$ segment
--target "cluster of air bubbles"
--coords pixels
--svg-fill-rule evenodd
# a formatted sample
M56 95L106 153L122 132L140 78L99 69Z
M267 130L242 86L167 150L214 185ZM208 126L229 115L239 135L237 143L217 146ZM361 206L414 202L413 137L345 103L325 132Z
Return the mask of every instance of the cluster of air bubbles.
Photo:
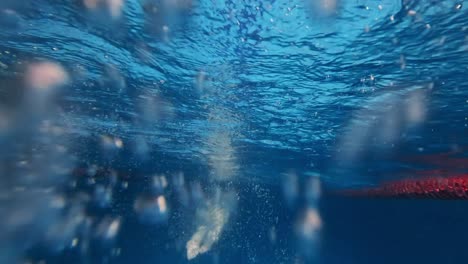
M295 225L295 231L297 238L299 241L299 251L304 258L309 259L313 259L317 258L320 249L321 235L322 222L320 214L317 208L311 207L307 207L301 214L297 221Z
M190 187L192 201L195 206L199 206L206 198L201 185L199 182L193 182Z
M105 217L98 223L93 234L94 238L97 239L106 246L110 247L114 242L120 230L121 226L121 221L122 221L120 217Z
M202 152L206 155L209 172L206 180L211 183L209 187L212 192L204 192L200 182L192 182L188 187L185 183L183 174L175 175L174 180L174 189L181 203L185 205L188 196L195 209L195 229L190 238L186 244L186 257L190 260L211 250L215 243L219 241L226 226L237 205L235 190L230 184L234 181L239 169L236 150L233 145L232 135L230 130L219 127L217 124L226 121L231 121L229 112L224 109L215 107L209 110L208 121L214 125L212 130L208 133L204 148Z
M132 188L139 184L131 181L137 177L131 172L118 171L114 166L120 155L130 147L139 158L149 160L152 146L149 139L143 136L130 139L111 130L82 133L94 143L89 150L71 144L76 135L62 122L62 118L79 117L79 112L63 112L63 108L75 107L60 97L66 91L62 88L83 84L84 88L99 88L96 94L112 97L125 97L132 92L125 74L115 65L105 65L93 80L87 80L96 72L81 65L70 66L74 69L70 70L60 63L48 60L39 60L23 64L24 68L4 93L7 98L0 100L0 143L6 143L10 153L0 149L0 174L7 175L0 178L0 213L5 216L5 223L0 229L0 263L14 263L26 251L38 244L44 244L54 255L70 249L79 251L83 256L90 255L96 243L118 255L121 250L114 246L127 216L118 210L127 210L144 225L162 225L169 224L171 213L177 209L194 218L192 224L186 227L190 230L184 241L187 259L192 259L210 250L219 240L237 204L235 190L228 186L238 172L239 167L230 129L215 129L209 132L203 149L209 168L206 178L202 180L187 179L183 172L149 174L149 184L135 193ZM146 15L147 27L166 40L176 31L184 28L194 4L191 0L141 1ZM175 114L174 107L157 85L138 92L133 104L136 114L132 117L136 126L145 129L173 118ZM93 18L120 22L127 4L124 0L82 0L77 3ZM19 6L8 0L0 5L1 13L0 23L12 21L16 24L16 11L4 7L14 7ZM202 94L208 90L208 74L201 70L197 75L195 86ZM208 120L221 123L230 118L213 109ZM150 46L142 44L140 51L141 58L147 62L152 57ZM107 102L89 103L91 111L101 111L100 104ZM118 204L120 200L130 197L128 205ZM9 70L10 65L0 64L0 70ZM75 127L88 124L67 123Z
M187 207L189 204L189 194L186 186L184 174L181 171L173 176L174 191L176 194L178 201L183 205Z
M112 17L111 18L115 19L120 17L125 3L124 0L83 0L83 4L88 10L93 11L99 11L104 12L110 15Z
M139 195L136 199L133 204L133 208L139 219L141 223L146 224L159 224L166 223L168 219L169 215L169 206L167 198L168 188L169 183L165 175L161 174L154 174L150 179L150 189L148 193L144 193Z
M415 128L423 124L427 118L428 109L428 96L434 85L430 83L425 85L419 85L412 87L402 87L400 92L381 94L373 99L366 108L357 112L341 140L338 151L338 158L342 164L351 164L361 158L369 151L376 148L381 149L390 149L400 142L404 133L410 129Z
M180 172L173 175L173 191L179 204L186 208L191 209L195 209L202 205L206 199L206 195L204 190L202 186L199 181L192 181L189 183L186 182L184 174Z
M70 72L58 62L44 60L32 62L26 65L20 79L12 81L21 93L6 90L6 104L0 106L0 142L8 142L8 146L13 152L0 151L0 174L9 176L0 178L1 193L0 212L6 216L4 225L0 230L0 262L13 263L27 250L41 242L53 253L57 254L68 249L78 250L82 255L89 255L95 242L112 250L113 254L120 254L120 249L113 247L126 217L115 213L119 196L129 189L130 179L110 167L104 167L87 159L86 166L77 161L76 157L68 152L72 147L66 137L69 129L57 121L57 115L63 115L56 102L64 87L75 82L77 76L84 79L91 73L81 66ZM210 250L219 239L236 205L232 188L220 187L222 183L231 181L238 169L235 151L229 131L216 131L210 134L206 147L207 159L211 169L208 176L211 192L206 192L207 186L200 181L187 181L182 171L172 175L156 174L150 175L150 190L138 192L132 199L130 208L142 224L151 225L168 224L172 206L180 206L189 215L194 213L193 231L186 241L186 257L191 259ZM173 105L154 89L148 89L136 98L137 125L148 126L174 117ZM181 24L185 13L191 10L192 1L149 1L146 11L152 13L154 26L161 27L163 34L168 34L172 28ZM127 80L116 66L105 66L96 83L106 95L127 95ZM108 158L104 163L111 164L116 156L131 142L110 132L93 134L100 155ZM115 19L121 17L124 1L114 0L83 0L82 5L93 14L105 12ZM140 135L134 142L134 152L140 157L148 158L151 148L146 138ZM207 73L200 72L196 86L202 91L206 91ZM167 12L177 15L166 16ZM85 86L93 83L84 81ZM1 11L7 14L11 11Z
M209 82L209 76L207 72L203 70L201 70L196 74L195 81L195 87L197 92L201 95L202 95L206 94L209 90L210 83Z
M314 176L316 177L311 177L306 181L305 186L304 195L307 205L313 207L317 207L319 201L322 194L322 189L320 180L319 176Z
M170 119L174 116L174 108L172 104L168 101L164 99L162 95L148 91L140 95L139 95L137 99L139 116L137 121L138 121L144 126L153 126L157 124L162 121Z
M112 194L123 187L117 184L122 179L115 170L99 166L95 164L74 168L68 187L68 194L55 201L54 204L63 208L64 213L59 217L57 221L49 224L48 226L50 230L47 234L45 241L53 247L54 252L59 253L66 248L72 248L79 251L82 256L87 258L94 247L98 246L103 249L109 252L114 250L115 240L118 235L123 220L121 216L112 213L114 198Z
M309 8L311 12L311 17L316 18L326 18L333 17L337 15L339 9L340 1L338 0L306 0L306 4Z
M166 222L168 217L168 210L169 210L167 202L165 196L161 195L157 196L142 196L136 199L134 205L134 209L142 223L151 224L156 224Z
M210 175L213 180L222 182L225 181L232 181L234 176L238 170L237 158L235 150L232 144L232 139L230 133L227 131L220 130L215 132L207 139L208 153L208 163L212 169ZM214 121L220 121L216 119L219 117L214 117Z
M2 249L0 253L0 263L15 263L23 252L31 246L42 242L53 252L62 250L78 229L84 218L82 206L78 203L72 203L60 190L60 186L67 181L75 162L75 157L69 151L71 147L68 140L68 128L59 122L60 111L57 102L60 92L72 81L68 72L60 63L44 60L39 60L24 64L19 77L1 77L5 85L2 91L4 96L1 101L0 112L0 141L4 147L0 152L0 187L2 194L0 201L0 211L5 220L0 230L0 242Z
M120 149L124 146L123 140L121 138L105 135L101 135L101 148L106 151L114 151Z
M152 193L157 194L165 193L164 192L164 191L168 186L168 182L165 176L165 175L160 174L162 175L154 175L152 178L151 186L152 188Z
M295 171L292 170L282 175L282 187L283 197L288 207L295 208L299 205L303 203L314 207L318 206L318 203L322 194L321 184L318 176L311 176L306 179L305 180L299 177Z
M93 197L93 198L95 202L98 207L103 208L109 207L112 201L112 188L110 187L106 187L102 185L96 185L94 190Z
M133 151L135 156L141 160L147 160L151 157L149 155L150 151L150 147L146 139L142 136L136 136L135 139L133 146Z
M124 77L117 67L116 67L112 65L105 65L104 68L103 73L99 82L100 82L100 86L115 94L119 94L124 92L127 86L126 81Z
M82 226L85 225L86 220L86 216L83 209L81 205L71 205L65 212L62 216L58 218L53 224L49 224L46 231L45 235L43 239L47 244L49 249L56 253L58 253L63 250L70 245L70 241L73 241ZM53 199L52 206L62 209L65 206L66 202L65 198L61 197Z
M207 200L204 205L200 206L197 210L196 215L196 229L189 240L186 244L186 249L187 259L191 260L201 254L205 253L210 250L215 243L219 240L226 225L236 205L235 193L228 191L226 192L216 187L214 196Z
M149 30L155 33L159 37L167 42L169 40L173 30L176 29L183 28L187 22L187 15L191 10L194 3L190 0L143 0L142 5L143 9L147 16L147 21Z
M293 171L292 171L285 173L283 176L282 188L284 198L286 202L289 207L293 207L297 201L298 200L299 192L299 185L298 178L297 174Z
M62 66L56 63L45 61L47 62L41 62L33 63L28 66L26 71L25 78L26 85L33 89L41 90L42 92L46 92L59 86L63 85L67 82L69 78L67 73Z
M321 181L319 176L312 176L305 178L301 178L293 171L289 171L283 175L283 180L282 184L283 188L283 194L285 201L289 208L298 212L297 216L294 222L294 228L295 236L298 242L298 252L301 257L307 260L313 260L318 257L320 249L322 222L319 206L322 193ZM274 232L272 236L276 235Z

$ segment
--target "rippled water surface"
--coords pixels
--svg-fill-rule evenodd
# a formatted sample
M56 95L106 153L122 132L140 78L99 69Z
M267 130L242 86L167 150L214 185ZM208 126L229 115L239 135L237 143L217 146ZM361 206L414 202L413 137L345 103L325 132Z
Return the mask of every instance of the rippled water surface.
M465 200L468 193L468 15L463 1L272 0L268 1L188 0L1 0L0 5L0 214L4 221L0 229L0 263L416 263L459 263L466 259L468 208ZM370 190L383 184L402 180L419 182L413 187L402 187L409 195L396 194L389 197L349 197L346 190ZM420 180L437 179L437 193L451 178L460 177L463 187L449 185L458 200L440 200L443 195L433 195Z

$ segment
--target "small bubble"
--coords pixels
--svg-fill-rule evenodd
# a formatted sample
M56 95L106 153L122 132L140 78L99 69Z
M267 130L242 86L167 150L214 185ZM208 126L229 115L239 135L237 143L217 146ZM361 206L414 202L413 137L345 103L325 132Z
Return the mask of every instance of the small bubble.
M58 197L54 197L51 201L51 207L56 208L64 208L66 204L66 202L65 198L61 196L56 196Z
M322 191L321 184L319 177L312 177L307 181L306 186L305 193L305 197L308 203L312 206L316 206L321 196Z
M118 18L121 14L124 3L124 0L107 0L108 8L113 18Z
M157 203L160 209L161 213L165 213L167 211L167 207L166 200L164 196L159 196L157 199Z
M120 256L121 252L121 248L113 248L111 254L114 256Z
M115 146L118 148L122 148L123 146L123 141L119 138L115 138L114 141Z
M98 170L98 166L94 164L90 166L87 169L87 175L91 176L95 176Z
M102 7L103 4L105 9L106 7L108 11L112 17L113 18L118 18L121 14L124 3L124 1L122 0L83 0L83 3L85 7L89 10L95 10Z
M139 219L142 223L149 224L157 224L162 223L166 221L168 217L168 207L166 199L164 196L160 195L155 198L153 197L140 197L135 200L134 205L134 210L138 215Z
M273 244L275 244L277 239L277 232L275 226L272 226L270 229L269 236L270 242Z
M400 64L400 67L402 70L406 68L406 59L404 55L400 55L400 62L399 60Z
M201 186L199 182L195 182L191 184L191 197L192 201L196 204L200 204L201 202L205 200L204 193Z
M105 239L112 239L118 234L121 224L121 222L119 218L114 219L106 218L99 224L97 232Z
M50 62L41 62L39 63L34 63L29 65L28 68L25 79L28 86L34 89L43 90L51 89L64 84L68 81L69 77L65 70L58 64Z
M71 247L76 247L78 245L79 239L77 238L75 238L72 240Z
M91 177L93 178L89 178L87 181L89 185L94 185L96 182L95 178Z
M206 88L205 85L207 78L207 73L203 71L199 71L196 77L195 83L198 90L198 91L203 92L205 89Z
M99 81L101 86L102 86L110 90L112 89L120 93L124 91L126 89L127 85L126 80L125 78L117 67L113 65L105 65L103 71L103 75L102 75L100 80ZM108 57L107 53L104 57Z
M295 203L298 197L299 187L298 178L296 174L296 173L291 171L291 172L286 173L283 177L283 194L285 199L289 206L293 206Z
M314 208L307 208L301 220L298 224L297 229L298 234L299 232L299 236L305 239L309 240L313 240L317 239L318 233L320 230L322 225L322 221L319 212Z
M111 188L107 188L101 185L97 185L94 191L94 199L96 203L96 205L102 208L108 207L111 204L112 200L112 190Z
M173 176L173 180L172 180L174 185L176 189L178 188L182 188L185 184L184 173L182 172L178 172Z
M158 193L162 193L164 190L168 185L168 183L166 177L163 175L154 175L152 179L152 184L153 192Z

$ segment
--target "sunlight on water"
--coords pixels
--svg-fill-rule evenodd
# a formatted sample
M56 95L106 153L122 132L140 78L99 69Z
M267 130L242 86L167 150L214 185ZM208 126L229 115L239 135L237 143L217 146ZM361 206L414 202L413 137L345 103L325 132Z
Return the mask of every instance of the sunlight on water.
M468 217L461 201L468 198L468 100L466 71L468 67L468 17L461 1L392 1L290 0L260 1L129 0L28 1L0 1L0 156L0 263L418 263L456 263L468 257L461 248L468 243L463 229Z

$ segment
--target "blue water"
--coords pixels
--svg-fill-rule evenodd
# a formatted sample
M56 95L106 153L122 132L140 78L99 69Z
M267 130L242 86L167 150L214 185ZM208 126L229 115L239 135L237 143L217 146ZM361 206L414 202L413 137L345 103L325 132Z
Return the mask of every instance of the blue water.
M261 1L129 0L125 1L1 0L0 5L0 140L0 216L6 220L0 232L0 263L218 263L462 263L468 257L465 248L468 243L468 214L466 201L383 199L356 199L334 195L336 190L373 186L391 180L432 176L466 175L468 171L468 14L462 1L435 1L293 0ZM44 62L53 64L67 77L41 88L31 77L31 68ZM200 231L207 250L189 258L188 246Z

